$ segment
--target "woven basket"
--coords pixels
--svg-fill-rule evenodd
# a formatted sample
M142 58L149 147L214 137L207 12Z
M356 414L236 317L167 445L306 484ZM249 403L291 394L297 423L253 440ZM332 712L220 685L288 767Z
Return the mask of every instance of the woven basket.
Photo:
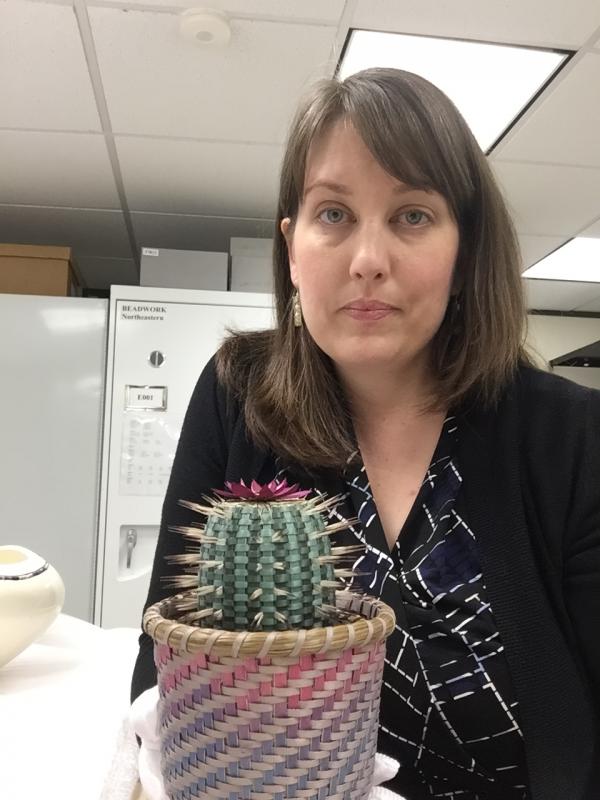
M395 625L394 611L377 599L338 591L337 606L362 617L348 624L305 630L238 633L185 625L186 615L175 618L175 603L194 594L190 592L151 606L144 616L144 629L154 640L160 699L161 770L169 800L204 798L271 800L306 798L314 800L365 800L369 793L377 742L380 694L386 642Z

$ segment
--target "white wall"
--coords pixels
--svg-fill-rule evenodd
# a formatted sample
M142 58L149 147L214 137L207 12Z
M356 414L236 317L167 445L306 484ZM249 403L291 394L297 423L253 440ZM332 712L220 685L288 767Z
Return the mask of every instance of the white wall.
M528 315L528 331L527 344L532 345L534 349L541 357L546 362L589 344L600 340L600 318L584 317L566 317L550 315Z
M537 358L539 365L546 369L550 369L548 361L600 340L600 318L584 317L565 317L550 315L528 315L528 330L527 343L533 356ZM578 383L600 389L600 369L580 367L555 367L552 371Z
M600 390L600 368L588 367L556 367L551 371L555 374L559 375L583 385L591 387Z

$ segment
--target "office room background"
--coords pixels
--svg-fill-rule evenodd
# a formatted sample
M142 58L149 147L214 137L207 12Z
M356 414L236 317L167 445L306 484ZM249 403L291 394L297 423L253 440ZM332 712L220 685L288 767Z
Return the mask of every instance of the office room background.
M138 627L150 577L162 501L184 414L196 378L230 325L244 329L268 327L273 320L271 254L279 169L290 119L302 93L319 77L344 76L370 66L393 66L420 73L450 95L472 128L506 197L521 247L531 346L541 367L585 385L600 389L600 4L595 0L510 0L500 3L477 0L210 0L209 9L189 0L0 0L0 490L0 544L20 545L44 556L59 572L66 588L62 614L106 630Z

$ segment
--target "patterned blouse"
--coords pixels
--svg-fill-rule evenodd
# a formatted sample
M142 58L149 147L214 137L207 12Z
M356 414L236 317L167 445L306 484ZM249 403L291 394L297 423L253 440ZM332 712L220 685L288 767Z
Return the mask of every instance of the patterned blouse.
M359 579L362 589L389 604L397 615L396 629L388 640L382 690L378 749L402 763L398 775L385 786L411 800L438 798L446 800L525 800L529 797L524 745L510 675L479 563L475 532L455 508L463 479L457 462L458 418L447 417L423 484L391 553L372 496L365 468L359 464L348 468L345 477L348 492L330 514L332 518L358 519L360 523L337 535L334 544L364 544L367 552L355 561L355 569L368 575Z

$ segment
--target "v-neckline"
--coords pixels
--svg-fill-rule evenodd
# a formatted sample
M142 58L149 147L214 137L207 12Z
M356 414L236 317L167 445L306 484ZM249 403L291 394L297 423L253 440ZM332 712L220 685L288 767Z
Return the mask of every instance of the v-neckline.
M399 556L410 553L412 549L410 541L418 534L413 523L422 506L422 498L426 482L432 466L443 457L446 447L448 423L455 418L449 411L445 417L431 458L423 476L419 488L409 511L397 535L394 545L390 549L372 492L368 473L358 450L359 461L355 462L346 471L346 479L356 516L360 516L362 507L366 501L372 508L372 512L363 528L365 532L365 538L370 545L386 556L392 557L395 553ZM367 527L369 531L368 537L366 531Z
M444 421L437 444L416 497L393 548L389 548L374 500L370 491L366 469L363 463L356 461L349 465L344 474L347 495L348 511L360 520L360 528L366 549L365 558L365 566L368 571L368 576L360 581L361 589L371 595L377 597L394 609L397 617L397 626L404 631L408 628L400 584L400 575L404 562L409 558L419 536L419 525L415 524L416 518L421 510L427 477L432 465L447 455L452 455L453 441L447 434L449 429L448 422L455 418L449 413ZM361 563L356 566L361 572Z

